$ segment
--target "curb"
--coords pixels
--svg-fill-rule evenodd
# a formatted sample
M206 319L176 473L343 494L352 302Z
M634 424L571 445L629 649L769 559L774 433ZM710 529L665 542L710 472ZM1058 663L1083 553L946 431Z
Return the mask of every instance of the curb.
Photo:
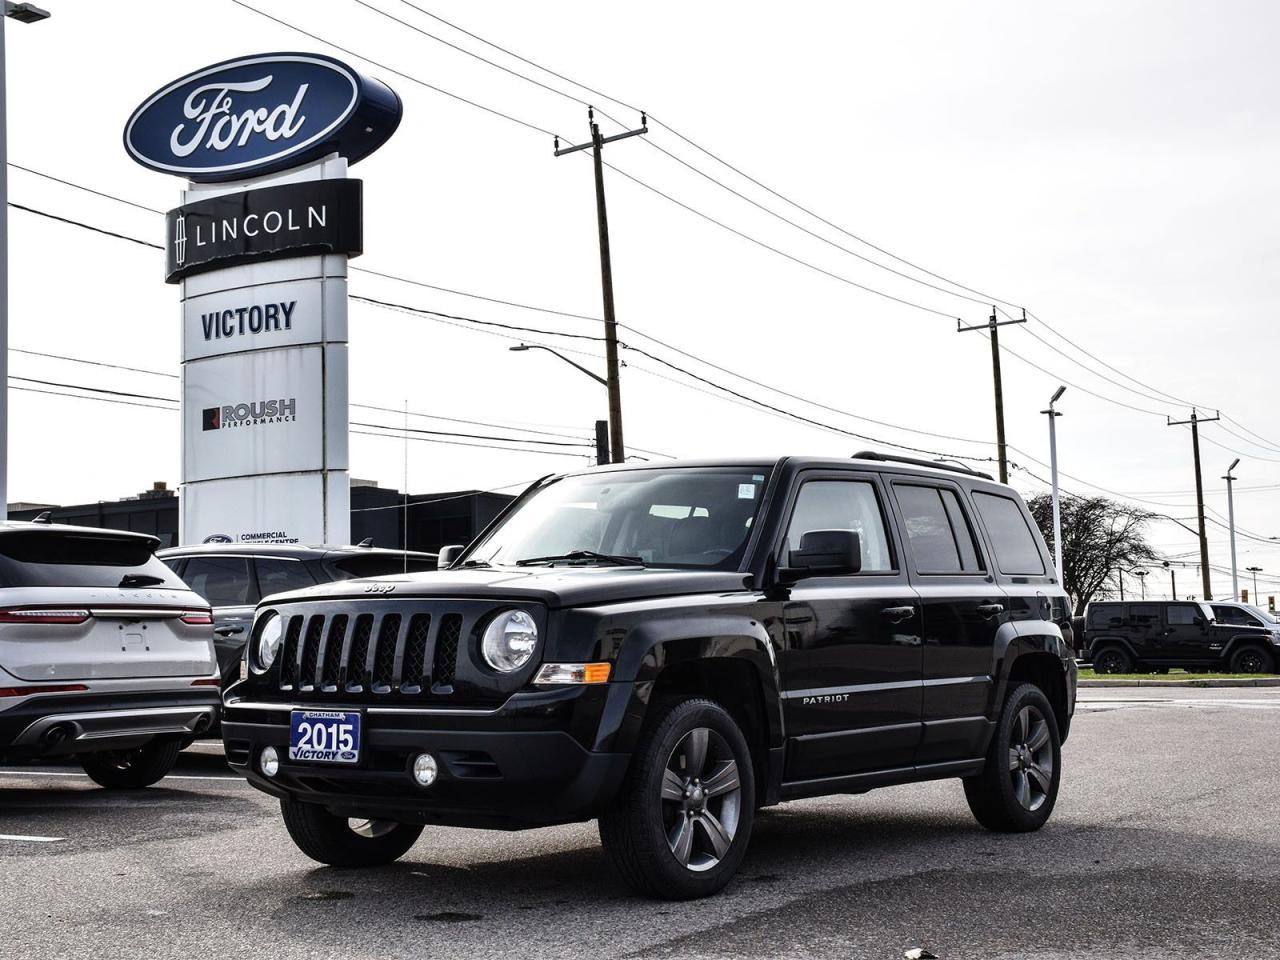
M1258 679L1236 679L1146 680L1122 680L1090 679L1078 681L1078 687L1085 688L1145 687L1202 688L1231 688L1280 687L1280 678L1260 678Z

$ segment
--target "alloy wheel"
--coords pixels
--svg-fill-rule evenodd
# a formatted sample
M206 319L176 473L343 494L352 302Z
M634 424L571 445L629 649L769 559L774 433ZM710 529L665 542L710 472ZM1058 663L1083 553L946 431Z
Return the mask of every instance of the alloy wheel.
M1264 672L1265 664L1263 654L1255 650L1246 650L1241 653L1238 663L1240 668L1240 672L1252 674Z
M395 821L382 819L364 819L350 818L347 825L354 833L365 838L374 839L385 836L393 831L399 823Z
M663 771L661 798L663 823L671 853L681 865L692 871L699 872L711 869L727 855L737 831L741 812L742 791L738 765L726 741L715 731L705 727L699 727L690 731L676 744Z
M1008 757L1008 765L1015 798L1023 808L1029 811L1038 810L1045 802L1051 790L1054 770L1053 748L1048 721L1035 705L1026 705L1019 710L1012 727Z

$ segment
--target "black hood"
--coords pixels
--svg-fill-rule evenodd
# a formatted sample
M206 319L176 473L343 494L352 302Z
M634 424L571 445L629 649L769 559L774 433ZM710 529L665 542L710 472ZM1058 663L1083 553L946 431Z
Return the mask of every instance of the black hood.
M583 606L695 593L736 593L745 589L750 576L744 573L609 566L546 566L477 568L391 575L373 578L338 581L269 598L272 605L305 600L376 598L384 600L396 598L426 598L534 600L553 608Z

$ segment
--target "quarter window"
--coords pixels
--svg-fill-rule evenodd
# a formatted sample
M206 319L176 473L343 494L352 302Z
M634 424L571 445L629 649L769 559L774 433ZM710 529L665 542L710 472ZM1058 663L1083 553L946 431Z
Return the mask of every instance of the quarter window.
M1008 575L1041 576L1045 574L1045 564L1034 535L1019 504L1008 497L973 491L973 499L991 538L997 566L1001 573Z
M980 573L984 568L970 524L955 493L949 489L903 484L895 485L895 491L903 516L916 570L922 574Z
M804 483L798 495L788 530L787 545L789 550L798 550L803 534L819 530L850 530L859 534L862 573L885 573L894 571L894 567L880 504L873 484L867 481L841 480L817 480Z

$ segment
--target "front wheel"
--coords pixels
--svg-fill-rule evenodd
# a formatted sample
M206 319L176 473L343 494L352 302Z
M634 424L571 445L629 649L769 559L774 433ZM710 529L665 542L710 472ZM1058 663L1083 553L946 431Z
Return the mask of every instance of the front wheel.
M621 876L639 894L661 899L688 900L713 894L728 884L744 857L753 822L755 795L750 750L736 722L719 704L703 699L670 699L657 704L634 755L632 767L613 807L600 817L599 828L604 847Z
M1060 738L1055 715L1044 693L1033 684L1025 683L1015 688L1007 697L988 751L983 773L964 780L965 793L972 813L982 826L997 832L1025 832L1039 829L1048 819L1056 802L1061 774Z
M109 789L140 789L156 783L169 773L176 762L182 746L177 740L153 741L135 749L107 751L79 755L78 759L86 774L102 787Z
M311 859L331 866L348 868L381 866L395 861L410 849L422 833L424 827L388 820L347 818L332 814L320 806L291 799L281 799L280 804L285 826L297 847Z

